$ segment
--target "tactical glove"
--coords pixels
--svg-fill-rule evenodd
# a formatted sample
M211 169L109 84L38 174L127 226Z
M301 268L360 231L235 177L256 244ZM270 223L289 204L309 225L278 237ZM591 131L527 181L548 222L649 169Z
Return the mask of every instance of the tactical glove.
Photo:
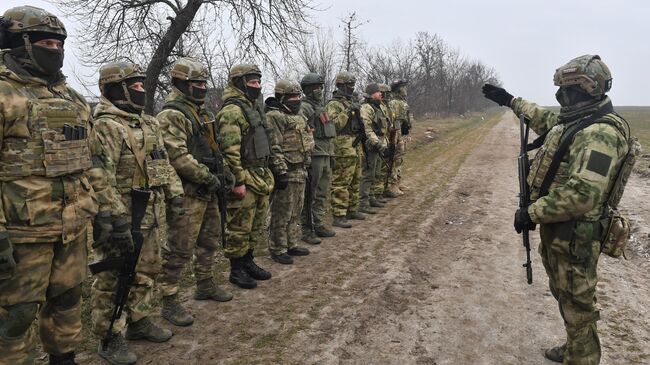
M288 184L288 177L287 173L284 173L279 175L275 176L275 189L278 190L283 190L287 188Z
M96 216L93 222L93 248L98 247L104 245L108 241L113 230L113 223L110 211L100 211Z
M178 196L174 197L168 201L168 205L170 213L175 217L180 217L185 215L185 210L183 206L183 197L181 196Z
M236 183L236 179L234 175L228 166L224 164L224 179L223 179L225 184L224 189L227 192L231 192L234 187Z
M134 244L130 230L130 225L126 216L121 216L116 219L113 223L113 231L111 235L110 240L111 244L117 247L124 253L130 253L134 252Z
M16 265L16 261L14 257L14 252L13 247L11 243L8 238L8 233L4 232L0 234L0 280L5 279L11 278L14 273Z
M220 187L221 189L221 183L217 176L213 174L210 174L208 180L205 185L206 191L209 194L216 192Z
M498 87L490 84L486 84L482 87L482 91L485 97L495 102L501 106L507 106L509 107L514 97L503 88Z
M537 224L533 223L527 209L521 209L521 208L516 211L514 219L514 228L519 235L524 229L534 230Z

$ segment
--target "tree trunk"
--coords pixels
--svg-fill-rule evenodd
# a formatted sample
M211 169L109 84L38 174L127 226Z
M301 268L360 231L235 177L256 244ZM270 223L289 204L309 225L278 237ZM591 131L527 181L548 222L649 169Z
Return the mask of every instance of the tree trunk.
M148 65L146 72L146 82L145 86L146 96L146 101L145 112L149 114L153 114L155 93L160 75L167 59L173 50L177 42L190 25L203 2L202 0L188 0L186 6L180 10L173 20L155 51Z

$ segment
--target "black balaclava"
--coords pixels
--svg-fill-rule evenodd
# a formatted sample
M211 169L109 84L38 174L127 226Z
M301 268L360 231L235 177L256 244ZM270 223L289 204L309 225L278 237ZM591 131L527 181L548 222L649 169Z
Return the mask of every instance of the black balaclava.
M143 91L138 91L130 87L137 82L144 82L145 78L131 78L119 83L114 83L108 84L105 88L104 96L117 107L122 110L129 113L140 114L144 108L146 99L145 97L146 93Z
M337 88L342 95L347 97L350 98L354 95L353 94L355 88L355 84L353 83L346 83L344 84L336 84Z
M172 84L188 98L192 102L199 106L203 105L205 101L207 93L207 88L203 88L193 87L190 80L178 80L180 79L172 79Z
M320 104L323 100L323 89L322 85L315 84L317 85L307 85L303 88L304 92L304 93L307 97L308 98Z
M594 97L584 92L578 85L572 85L567 87L560 87L555 95L557 100L562 107L568 107L576 105L580 103L593 101L597 100Z
M234 85L246 95L247 99L253 103L255 103L258 99L261 94L261 88L252 87L247 85L246 82L251 80L260 79L260 77L256 75L245 75L240 77L235 80Z
M63 48L59 49L50 49L33 44L43 39L56 39L64 41L65 37L59 34L44 32L26 32L14 35L10 39L9 44L11 48L10 55L32 75L40 78L49 79L57 75L63 66L64 52Z

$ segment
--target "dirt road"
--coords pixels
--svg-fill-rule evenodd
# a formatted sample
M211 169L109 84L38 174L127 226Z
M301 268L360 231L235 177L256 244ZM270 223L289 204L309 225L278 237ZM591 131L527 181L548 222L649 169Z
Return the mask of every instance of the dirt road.
M312 249L312 254L291 266L282 266L267 259L259 260L274 273L274 278L252 291L235 290L235 300L225 304L188 301L188 305L199 318L191 328L175 328L176 335L169 343L157 345L138 343L134 347L141 360L138 364L550 364L542 358L543 348L563 342L564 330L555 302L548 292L546 276L535 248L533 254L534 285L526 285L522 263L525 255L519 237L512 229L512 215L517 203L516 158L518 147L518 127L512 115L508 113L502 117L450 133L444 138L422 146L410 157L404 174L411 189L404 197L393 200L378 214L348 230L337 230L337 236ZM634 253L629 261L604 259L600 266L599 302L602 306L601 337L604 349L603 364L650 364L650 316L648 312L650 274L648 258ZM647 202L648 187L635 180L636 194L646 191L642 201ZM86 354L86 360L100 364L95 355ZM649 211L634 218L650 219ZM625 204L634 203L629 191Z

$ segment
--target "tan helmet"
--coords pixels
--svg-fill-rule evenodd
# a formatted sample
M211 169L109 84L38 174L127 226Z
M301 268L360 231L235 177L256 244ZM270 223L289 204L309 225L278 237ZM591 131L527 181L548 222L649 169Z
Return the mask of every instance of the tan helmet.
M145 74L143 68L138 64L127 62L112 62L102 66L99 71L99 83L100 91L103 93L107 84L116 83L120 83L128 79L135 78L145 78Z
M356 79L354 75L349 72L345 71L344 71L337 73L335 80L335 84L354 84L356 83Z
M230 68L229 74L229 78L230 82L234 82L238 78L245 76L251 75L255 75L261 78L262 74L258 66L254 64L238 64Z
M207 81L209 77L209 73L207 68L200 62L192 58L184 57L180 58L174 63L170 72L170 76L173 78L185 81Z
M6 10L2 17L3 19L5 30L11 33L18 33L41 32L54 34L60 39L66 39L67 33L64 24L60 21L58 17L43 9L31 6L20 6Z
M275 94L286 95L298 95L302 94L302 89L299 83L294 81L285 79L277 80L274 90Z
M554 84L560 87L564 87L573 85L577 85L588 94L594 97L601 97L611 89L612 81L612 76L610 70L598 55L584 55L574 59L557 69L554 75Z

